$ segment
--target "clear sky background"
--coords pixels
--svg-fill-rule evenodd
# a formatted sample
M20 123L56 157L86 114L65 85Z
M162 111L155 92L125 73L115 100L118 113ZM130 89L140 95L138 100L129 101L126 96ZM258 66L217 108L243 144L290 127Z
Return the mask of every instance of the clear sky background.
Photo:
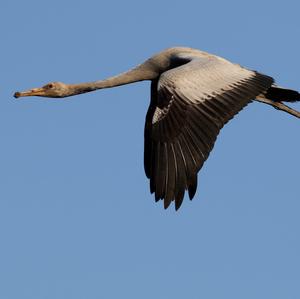
M186 198L178 213L173 206L164 211L162 202L155 203L143 170L143 127L150 94L148 81L60 100L29 98L16 101L12 96L15 91L39 86L53 80L71 83L100 79L127 70L164 48L180 45L202 49L273 76L279 84L300 90L300 40L299 1L176 1L92 1L32 1L1 0L0 9L1 57L0 106L0 299L91 299L106 298L181 299L300 298L300 192L299 187L300 123L298 119L260 103L252 103L223 129L209 159L200 173L198 191L192 203Z

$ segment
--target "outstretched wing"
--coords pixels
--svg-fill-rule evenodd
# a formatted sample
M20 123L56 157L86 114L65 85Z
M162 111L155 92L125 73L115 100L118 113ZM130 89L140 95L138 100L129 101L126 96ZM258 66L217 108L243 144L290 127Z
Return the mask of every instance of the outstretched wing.
M219 131L226 123L255 97L269 88L273 82L273 78L243 68L218 57L211 56L203 58L194 58L188 63L165 72L156 81L152 81L151 88L151 103L146 117L144 163L146 175L150 180L151 193L155 193L155 201L163 199L165 209L169 206L171 201L175 200L175 210L179 208L183 200L185 190L188 190L190 199L194 197L197 186L197 174L213 147Z

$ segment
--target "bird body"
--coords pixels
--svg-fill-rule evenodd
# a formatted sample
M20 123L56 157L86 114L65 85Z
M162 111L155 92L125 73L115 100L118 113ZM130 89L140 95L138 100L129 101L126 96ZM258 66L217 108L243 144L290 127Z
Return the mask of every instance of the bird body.
M113 77L99 81L77 84L66 84L59 82L52 82L40 88L33 89L23 92L15 93L15 97L35 95L54 98L71 96L104 88L108 88L145 80L151 80L151 102L146 116L145 131L144 162L146 176L150 179L150 191L155 194L156 201L163 199L165 209L174 201L176 210L181 206L186 189L191 200L194 196L197 188L197 174L213 148L216 139L222 127L242 109L254 99L264 102L299 117L298 112L284 105L281 101L293 102L300 101L300 94L296 91L275 86L273 78L257 72L244 68L225 59L199 50L181 47L167 49L153 56L133 69Z

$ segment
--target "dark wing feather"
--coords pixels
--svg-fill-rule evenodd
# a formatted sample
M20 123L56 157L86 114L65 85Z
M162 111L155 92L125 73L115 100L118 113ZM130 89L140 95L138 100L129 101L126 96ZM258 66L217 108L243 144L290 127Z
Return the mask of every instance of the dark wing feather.
M182 203L185 191L188 190L190 199L194 197L197 187L197 174L211 151L221 128L236 114L253 99L271 86L273 82L272 78L255 72L244 69L237 65L232 64L223 59L209 57L205 59L192 59L189 63L163 73L157 81L153 81L151 85L151 103L147 113L145 129L145 152L144 159L146 176L150 179L151 192L155 194L156 201L163 199L165 209L169 206L171 202L175 199L175 210L179 209Z

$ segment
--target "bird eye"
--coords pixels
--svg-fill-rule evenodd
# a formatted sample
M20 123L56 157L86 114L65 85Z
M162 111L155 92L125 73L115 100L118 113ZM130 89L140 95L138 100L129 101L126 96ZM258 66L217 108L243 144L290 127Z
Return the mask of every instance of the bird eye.
M47 85L47 88L52 89L54 86L54 84L50 83Z

